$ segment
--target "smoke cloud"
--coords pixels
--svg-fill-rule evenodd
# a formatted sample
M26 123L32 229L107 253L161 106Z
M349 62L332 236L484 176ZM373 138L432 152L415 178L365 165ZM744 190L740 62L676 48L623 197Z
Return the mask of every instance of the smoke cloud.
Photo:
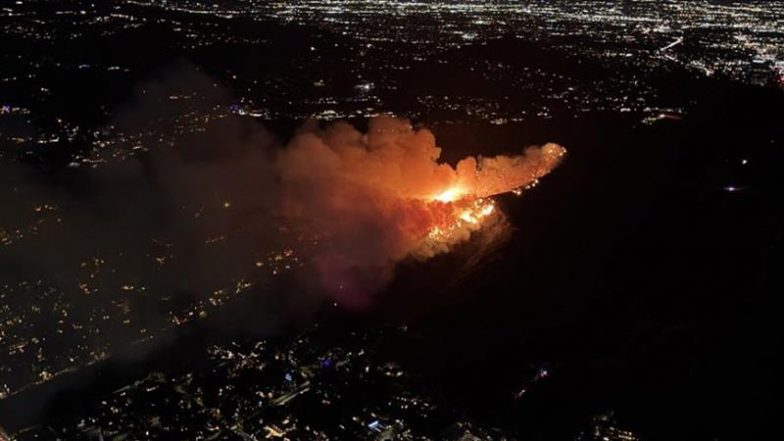
M58 169L15 160L0 159L0 305L7 320L0 348L10 366L26 366L7 374L0 388L0 396L12 394L70 368L92 362L136 342L159 342L166 329L212 313L241 294L252 291L255 307L231 316L232 325L267 333L294 318L306 318L328 298L355 309L364 306L391 280L396 265L404 259L425 259L448 251L480 229L504 223L491 196L531 185L554 168L564 155L564 149L554 144L528 148L516 156L470 157L453 166L439 161L441 151L431 131L415 128L403 118L381 117L370 120L365 133L342 121L324 126L308 122L286 143L257 122L230 111L231 99L211 78L186 65L139 86L129 101L96 137L89 152L75 151L72 164Z
M313 260L323 287L333 296L350 304L360 304L368 299L367 293L376 290L389 279L396 262L408 257L425 258L447 250L456 243L465 240L494 210L492 203L484 198L528 186L553 169L566 151L555 144L529 148L518 156L470 157L459 162L455 168L439 161L441 150L436 144L433 133L425 129L415 130L407 119L379 117L370 121L367 133L360 132L345 122L338 122L322 130L310 130L299 134L278 154L275 164L281 187L280 213L283 218L305 231L320 243L314 250Z
M242 281L254 282L269 276L276 260L287 260L273 271L302 267L300 271L317 275L317 285L334 299L356 307L363 304L392 277L395 264L406 258L426 259L445 251L500 215L489 197L533 184L557 165L566 151L555 144L528 148L517 156L468 157L454 167L438 161L441 151L429 129L415 129L406 118L380 117L371 120L365 134L343 121L321 128L308 123L284 146L261 125L234 116L209 123L203 133L178 137L173 145L158 145L141 154L75 172L57 180L36 177L33 171L6 164L2 203L11 209L0 226L4 243L0 256L4 278L44 280L62 290L95 295L129 288L196 295L211 293ZM143 115L152 105L143 103L129 111L134 125L120 124L121 130L143 132L155 118Z
M452 166L439 161L441 151L432 132L401 118L380 117L370 120L365 134L343 121L323 126L308 122L285 144L256 121L226 111L231 98L209 77L186 65L140 86L128 104L117 111L106 136L124 141L87 154L77 167L49 175L17 163L0 163L0 201L4 208L0 224L0 283L18 290L57 291L65 304L83 305L84 317L68 319L89 320L96 309L121 312L129 320L112 320L99 338L115 333L126 340L130 321L139 330L197 315L208 297L209 306L219 305L234 291L267 284L283 271L296 271L299 279L345 305L362 306L391 279L396 264L405 258L427 259L467 239L471 233L501 218L490 197L531 185L558 165L566 150L554 144L531 147L514 156L469 157ZM5 296L10 308L24 310L31 299L13 293Z

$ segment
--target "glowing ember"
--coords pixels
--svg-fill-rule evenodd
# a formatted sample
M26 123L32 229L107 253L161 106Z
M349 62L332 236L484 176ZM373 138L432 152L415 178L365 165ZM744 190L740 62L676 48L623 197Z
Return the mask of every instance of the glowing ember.
M468 201L464 200L449 204L452 210L451 215L443 222L431 227L426 238L432 242L439 243L447 245L460 239L455 236L465 235L460 233L470 232L481 228L484 220L495 213L495 203L492 199L478 198Z

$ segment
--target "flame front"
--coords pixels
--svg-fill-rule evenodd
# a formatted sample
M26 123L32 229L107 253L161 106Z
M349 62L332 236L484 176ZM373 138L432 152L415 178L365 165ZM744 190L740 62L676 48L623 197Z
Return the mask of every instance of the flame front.
M433 200L440 202L448 203L452 209L452 214L444 221L432 226L429 230L427 236L428 240L439 243L448 244L454 242L456 232L466 229L473 231L480 228L485 220L496 212L495 202L491 199L487 198L479 198L468 200L453 199L444 201L442 198L437 197Z
M451 209L450 215L446 219L431 226L426 238L432 242L447 243L454 241L455 232L465 228L472 230L480 228L483 221L495 212L495 203L492 199L469 197L470 192L463 187L453 186L436 194L431 200L430 204L447 204Z

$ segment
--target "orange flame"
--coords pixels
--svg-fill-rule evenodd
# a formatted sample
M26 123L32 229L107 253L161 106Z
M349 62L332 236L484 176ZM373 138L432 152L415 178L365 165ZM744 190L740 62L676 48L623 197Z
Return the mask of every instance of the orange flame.
M442 222L437 223L430 228L427 236L429 240L447 244L453 240L456 231L466 227L471 231L481 228L483 221L492 215L496 212L495 203L492 199L479 198L469 201L451 199L453 200L442 201L442 199L437 198L433 200L447 203L451 205L452 211L451 216L447 218Z
M466 192L460 188L456 187L452 187L440 193L433 197L433 201L434 200L441 202L452 202L462 197Z

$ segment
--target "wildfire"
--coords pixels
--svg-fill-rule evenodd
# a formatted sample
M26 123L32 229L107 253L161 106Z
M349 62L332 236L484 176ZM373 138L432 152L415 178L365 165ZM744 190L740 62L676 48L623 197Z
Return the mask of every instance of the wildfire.
M513 155L466 157L453 166L440 161L441 148L437 146L434 134L426 129L416 129L405 119L379 117L369 121L367 132L363 133L344 122L299 133L277 156L275 166L281 187L279 215L288 222L321 239L312 259L324 285L337 299L352 303L362 302L366 295L389 280L396 263L408 257L424 259L449 251L453 246L468 239L473 232L491 225L501 217L492 198L496 195L529 188L559 164L566 150L557 144L529 147Z
M470 231L476 230L482 227L483 221L494 214L496 211L495 203L492 199L486 198L460 198L465 192L456 188L451 188L435 196L433 200L439 203L444 203L450 205L452 209L451 216L449 216L445 222L432 226L429 231L427 237L431 241L435 242L448 243L453 242L457 232L465 230Z
M486 202L484 199L478 199L474 204L472 209L463 210L460 214L460 219L471 224L478 224L483 219L493 213L495 209L494 202L491 200Z
M433 200L441 202L452 202L457 200L464 196L465 192L461 189L457 187L452 187L436 195Z

